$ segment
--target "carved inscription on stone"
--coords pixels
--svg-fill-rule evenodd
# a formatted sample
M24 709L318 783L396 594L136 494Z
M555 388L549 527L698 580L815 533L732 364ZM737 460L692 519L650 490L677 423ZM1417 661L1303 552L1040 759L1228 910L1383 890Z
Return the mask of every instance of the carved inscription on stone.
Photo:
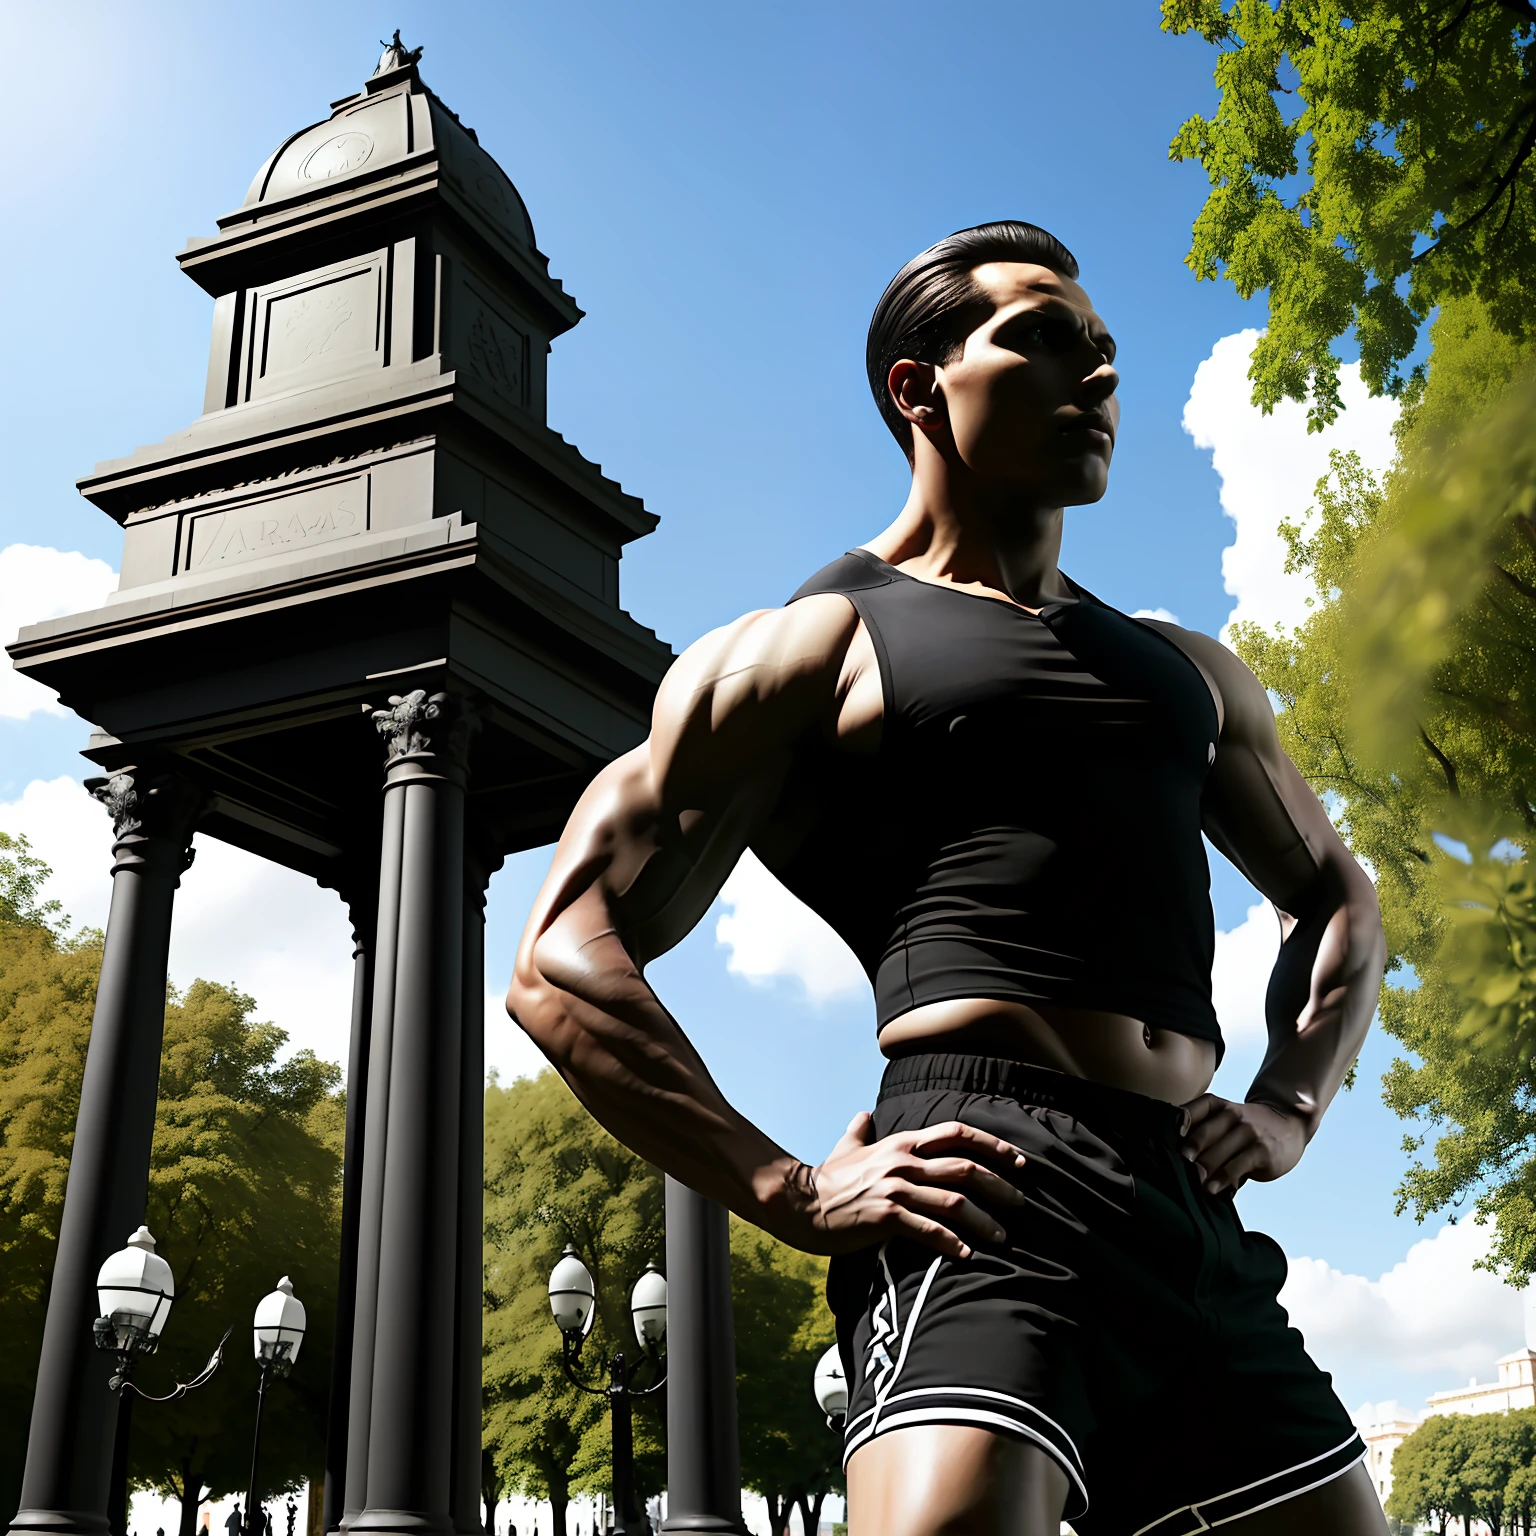
M526 372L527 338L471 286L465 285L467 323L463 351L468 367L495 391L515 404L524 405L528 399Z
M377 351L378 272L371 269L344 275L314 286L272 296L268 301L261 372L264 381L279 382L279 376L305 371L332 372Z
M187 567L194 571L203 571L281 553L297 553L311 546L360 534L366 527L366 486L363 476L293 493L272 500L227 511L210 511L195 516L190 530Z

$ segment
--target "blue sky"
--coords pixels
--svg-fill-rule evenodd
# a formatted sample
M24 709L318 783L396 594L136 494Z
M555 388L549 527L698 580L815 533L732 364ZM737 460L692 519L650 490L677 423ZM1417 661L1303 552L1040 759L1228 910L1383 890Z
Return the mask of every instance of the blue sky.
M117 564L120 532L72 489L89 466L184 427L200 410L212 302L177 271L172 253L240 202L252 174L281 140L361 83L391 29L424 46L423 77L471 125L521 189L552 270L588 313L550 359L550 423L663 518L623 560L622 603L677 648L749 608L779 604L807 573L884 526L905 496L906 468L866 394L861 347L872 303L901 262L950 230L997 216L1027 217L1065 239L1121 348L1123 424L1108 498L1070 515L1063 566L1121 608L1161 608L1216 634L1237 606L1267 621L1301 614L1268 535L1308 505L1318 449L1289 417L1249 419L1240 333L1264 319L1223 284L1197 284L1182 263L1205 176L1167 161L1167 143L1186 116L1214 105L1209 47L1159 33L1153 3L1014 4L519 4L141 5L132 9L62 2L6 14L13 68L5 96L9 365L0 376L0 548L21 543ZM1421 1400L1519 1343L1518 1303L1464 1273L1477 1241L1456 1231L1390 1277L1415 1242L1441 1231L1391 1214L1404 1126L1381 1106L1377 1081L1393 1053L1378 1035L1299 1170L1276 1186L1243 1191L1244 1216L1310 1261L1309 1334L1347 1400ZM651 974L738 1104L802 1156L819 1157L872 1095L880 1071L867 995L806 982L804 952L771 963L717 938L718 912ZM300 1041L337 1055L349 960L335 899L213 849L189 874L171 967L179 983L201 973L239 982ZM84 776L82 723L35 707L0 719L0 825L30 830L77 918L96 919L106 900L106 829L60 779ZM1264 987L1263 916L1245 882L1218 861L1213 893L1229 979L1249 1008L1218 1086L1240 1096L1259 1050L1251 1013ZM489 982L498 991L548 852L514 859L491 891ZM0 597L7 630L43 614L45 593L16 566ZM1388 413L1361 405L1337 439L1383 445ZM526 1065L526 1050L494 1018L487 1050L506 1072ZM747 881L734 916L780 910ZM1342 1297L1377 1320L1335 1330ZM58 581L88 567L52 562Z

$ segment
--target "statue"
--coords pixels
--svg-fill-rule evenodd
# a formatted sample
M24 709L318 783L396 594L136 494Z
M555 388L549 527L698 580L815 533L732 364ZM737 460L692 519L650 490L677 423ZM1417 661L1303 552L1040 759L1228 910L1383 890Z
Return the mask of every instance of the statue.
M1281 748L1265 690L1224 645L1175 625L1121 614L1058 569L1065 512L1103 498L1119 423L1115 343L1062 243L1032 224L1004 221L958 232L908 262L880 299L868 333L868 382L912 470L911 495L887 528L813 575L782 609L752 614L699 640L661 683L649 741L600 773L570 819L519 948L507 1006L599 1122L670 1176L805 1251L832 1255L828 1289L850 1392L844 1435L851 1536L967 1530L1156 1532L1210 1529L1285 1502L1278 1529L1385 1532L1358 1432L1276 1300L1287 1269L1278 1245L1241 1227L1231 1197L1244 1180L1280 1178L1296 1164L1362 1046L1386 958L1374 888ZM645 974L702 916L747 847L847 940L870 976L886 1068L878 1101L816 1166L778 1146L728 1102ZM1214 935L1203 833L1227 853L1280 911L1284 938L1268 991L1269 1052L1242 1103L1209 1092L1223 1042L1210 994Z

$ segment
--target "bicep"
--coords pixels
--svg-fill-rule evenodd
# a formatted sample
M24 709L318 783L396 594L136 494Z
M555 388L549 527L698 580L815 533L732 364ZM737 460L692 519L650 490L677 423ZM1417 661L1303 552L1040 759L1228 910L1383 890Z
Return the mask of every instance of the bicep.
M815 635L804 636L805 624L785 624L783 614L752 615L701 640L678 660L661 685L647 742L598 773L571 817L529 925L544 934L561 923L571 932L547 944L535 936L543 951L565 951L590 930L612 932L637 967L675 946L705 914L742 853L773 808L797 744L814 721L818 696Z

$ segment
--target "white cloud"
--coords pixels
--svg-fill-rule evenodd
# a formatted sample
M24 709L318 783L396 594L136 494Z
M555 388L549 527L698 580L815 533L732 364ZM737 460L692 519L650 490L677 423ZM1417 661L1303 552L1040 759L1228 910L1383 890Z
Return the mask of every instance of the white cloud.
M1393 1398L1376 1402L1363 1402L1349 1415L1357 1427L1364 1429L1374 1425L1395 1422L1416 1422L1424 1416L1423 1408L1409 1408Z
M1284 572L1285 548L1276 531L1281 520L1298 521L1313 503L1316 482L1327 472L1330 449L1355 450L1378 475L1390 464L1395 449L1390 432L1398 410L1395 400L1369 397L1355 363L1341 371L1341 390L1346 409L1333 426L1318 434L1307 434L1305 405L1283 400L1267 418L1250 403L1251 385L1246 376L1251 350L1260 333L1251 329L1221 338L1196 373L1181 421L1197 447L1212 450L1213 465L1222 482L1221 504L1235 525L1235 540L1222 553L1224 589L1238 600L1227 621L1255 621L1270 629L1277 623L1292 626L1307 618L1306 600L1314 591L1306 576Z
M1135 610L1131 617L1136 618L1147 618L1177 625L1181 622L1177 615L1172 613L1164 607L1142 608Z
M1443 1228L1437 1235L1414 1244L1401 1262L1375 1280L1338 1271L1319 1258L1289 1258L1289 1276L1279 1298L1307 1341L1309 1352L1335 1372L1351 1369L1381 1378L1410 1365L1413 1370L1442 1374L1444 1388L1456 1387L1479 1373L1488 1380L1494 1360L1522 1346L1524 1298L1492 1274L1472 1267L1487 1251L1493 1231L1470 1220Z
M257 1000L257 1017L277 1023L288 1032L293 1048L310 1047L324 1058L346 1066L352 986L351 931L341 899L308 878L209 837L197 835L195 862L182 879L175 903L169 966L171 978L183 988L197 977L236 985ZM0 828L29 837L35 853L54 869L48 888L78 925L105 927L111 894L111 823L105 811L72 777L31 781L17 800L0 804Z
M1262 899L1248 909L1244 921L1234 929L1217 933L1212 974L1212 999L1227 1045L1240 1047L1265 1038L1264 1002L1268 983L1280 945L1279 923L1273 908Z
M257 999L257 1018L274 1021L288 1032L292 1049L309 1047L324 1059L347 1065L352 979L350 924L341 898L306 877L207 836L198 835L193 866L184 876L175 903L169 967L172 979L182 988L198 977L232 984ZM0 830L25 834L53 872L46 893L59 899L76 926L105 927L111 894L111 823L105 811L72 777L32 781L15 801L0 804ZM503 992L488 988L484 1000L487 1068L496 1067L503 1082L535 1074L547 1063L537 1047L506 1015Z
M0 550L0 647L14 641L21 627L52 617L99 607L117 584L117 574L107 563L75 552L17 543ZM7 656L0 670L0 718L26 719L35 712L69 715L53 691L14 671Z
M867 992L868 980L853 953L830 926L795 897L772 875L750 850L745 852L720 891L720 899L729 909L717 918L716 941L730 949L727 970L760 985L781 976L799 981L811 1002L818 1004Z
M509 1016L506 1010L505 991L488 989L485 996L485 1045L487 1073L495 1069L501 1083L505 1085L518 1078L535 1076L550 1063L529 1037Z

